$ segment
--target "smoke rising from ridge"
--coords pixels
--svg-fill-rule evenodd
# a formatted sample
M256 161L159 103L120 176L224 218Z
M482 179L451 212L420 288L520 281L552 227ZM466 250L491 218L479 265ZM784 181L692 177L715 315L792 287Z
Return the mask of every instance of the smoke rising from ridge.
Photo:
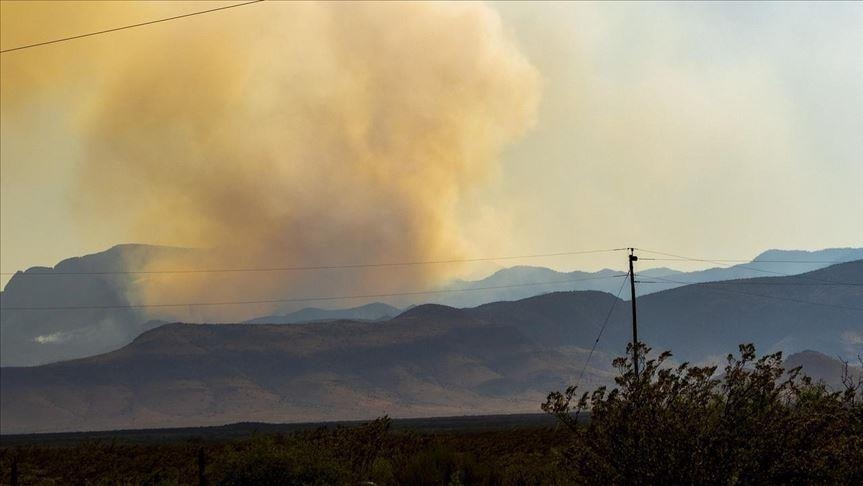
M531 126L538 98L538 74L512 42L494 11L482 4L369 3L347 4L274 3L249 6L124 37L121 50L105 47L90 93L80 99L71 116L83 150L75 197L85 224L111 227L120 239L207 249L181 261L164 258L149 262L145 269L261 267L456 258L468 249L455 215L461 197L492 172L499 150ZM445 277L448 267L420 266L399 268L316 272L158 275L140 279L133 303L200 302L289 298L416 289ZM273 311L277 305L262 305L257 308L227 306L164 310L162 317L223 321Z

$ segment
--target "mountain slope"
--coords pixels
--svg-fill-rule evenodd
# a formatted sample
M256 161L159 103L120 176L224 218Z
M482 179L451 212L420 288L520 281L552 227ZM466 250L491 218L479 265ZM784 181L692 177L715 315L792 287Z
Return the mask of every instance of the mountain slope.
M195 250L139 245L119 245L104 252L63 261L53 268L32 268L14 275L0 296L0 366L28 366L87 356L116 349L130 342L134 337L158 324L144 310L121 308L129 304L127 296L136 293L134 275L115 273L146 266L147 262L165 255L177 261ZM597 290L615 294L620 287L620 272L611 270L565 273L539 267L514 267L500 271L485 279L473 282L456 282L443 289L460 291L441 294L433 302L459 307L470 307L493 301L516 300L556 291ZM807 262L827 262L863 258L863 249L830 249L812 252L770 250L756 257L754 263L687 273L661 268L638 272L641 277L655 279L655 283L640 286L640 295L678 287L690 282L718 281L727 279L771 276L771 272L792 273L827 264ZM395 314L395 309L383 303L347 309L305 309L289 314L251 319L256 323L292 323L302 321L349 319L375 320ZM97 307L98 308L27 311L11 309L15 307L69 307ZM97 275L59 275L82 272L104 272ZM538 282L558 282L542 285L524 285Z
M649 295L638 299L639 337L656 348L673 350L680 359L698 361L710 356L721 356L736 349L736 344L752 341L762 353L777 350L792 352L814 349L830 354L851 358L861 351L863 332L863 259L791 277L767 277L690 285ZM849 285L834 285L838 282Z
M245 420L280 421L369 418L386 413L396 416L454 415L484 412L533 411L549 389L561 387L577 370L573 359L535 345L515 328L486 323L457 310L435 317L419 309L417 314L406 314L385 323L342 321L292 326L256 325L196 325L172 324L147 332L120 350L100 356L38 367L1 369L0 415L3 433L38 431L218 424Z
M143 245L118 245L104 252L64 260L52 268L36 267L17 273L10 279L0 297L0 365L32 365L90 355L115 349L129 342L140 333L157 325L143 311L121 307L129 304L127 296L133 290L134 282L131 275L111 272L123 272L129 267L140 268L152 259L162 255L178 255L191 250ZM16 310L13 308L64 307L99 307L97 308L49 310ZM88 272L104 272L96 275L80 275Z
M614 309L611 316L616 321L622 321L627 304L608 293L593 291L583 292L557 292L515 301L508 301L485 304L465 311L471 315L489 322L514 326L538 343L544 346L575 346L583 348L591 348L602 323L614 304ZM609 326L604 334L603 349L622 350L621 346L629 337L627 326Z
M290 324L344 319L377 321L391 318L399 314L400 310L387 304L377 302L355 307L342 309L305 308L288 314L259 317L244 322L255 324Z
M388 413L395 416L446 415L535 411L547 392L575 380L606 316L610 318L583 385L591 387L609 381L610 357L622 354L630 333L630 303L600 292L562 292L511 302L501 302L465 309L429 304L415 307L386 322L337 321L294 325L204 325L170 324L148 331L120 350L98 356L37 367L0 369L0 424L5 432L206 425L240 421L291 421L366 418ZM638 298L640 336L656 350L671 349L678 360L702 361L736 351L738 343L754 342L760 351L816 349L827 354L851 357L863 351L863 261L854 261L794 277L763 278L687 286ZM821 285L839 281L850 285Z
M842 381L846 371L845 365L842 361L813 350L805 350L787 357L784 363L785 369L791 369L800 366L803 373L817 381L821 381L834 391L840 391L845 389ZM853 381L863 379L863 372L860 361L848 362L847 377Z
M615 294L619 286L619 280L615 276L622 272L608 269L592 272L560 272L542 267L518 266L500 270L487 278L475 281L455 281L446 288L453 289L480 289L492 287L488 290L449 295L433 299L434 302L459 307L468 307L490 302L519 299L550 292L582 290L596 290ZM656 268L640 271L641 277L667 277L679 282L661 282L641 289L641 295L679 287L686 284L802 273L826 267L835 264L863 259L863 248L836 248L815 251L769 250L760 254L750 262L723 268L713 268L699 271L683 272L666 268ZM518 286L536 282L554 282L542 285ZM664 257L650 254L659 258Z
M648 283L638 284L638 318L640 339L656 349L671 349L680 360L700 361L735 351L739 343L754 342L761 353L779 350L793 352L814 349L850 360L863 351L863 259L791 277L763 277L688 285L645 295L644 290ZM570 345L590 347L605 316L610 317L598 348L613 354L620 354L631 337L631 303L618 300L610 314L614 298L608 294L596 292L559 292L516 301L485 304L465 311L490 322L511 324L542 345Z

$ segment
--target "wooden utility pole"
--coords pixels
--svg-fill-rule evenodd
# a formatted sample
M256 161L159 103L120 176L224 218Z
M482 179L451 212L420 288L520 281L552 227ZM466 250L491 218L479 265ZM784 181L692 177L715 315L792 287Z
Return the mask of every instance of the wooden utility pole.
M18 478L19 474L18 469L18 460L16 455L12 460L10 476L10 486L18 486Z
M206 460L204 448L199 446L197 458L198 474L198 486L206 486L207 483L205 474Z
M634 248L630 248L629 263L629 275L631 291L632 321L632 332L633 336L632 341L633 347L632 351L633 355L633 363L635 375L637 377L639 373L638 350L637 318L636 309L635 276L633 262L637 261L638 257L634 255Z

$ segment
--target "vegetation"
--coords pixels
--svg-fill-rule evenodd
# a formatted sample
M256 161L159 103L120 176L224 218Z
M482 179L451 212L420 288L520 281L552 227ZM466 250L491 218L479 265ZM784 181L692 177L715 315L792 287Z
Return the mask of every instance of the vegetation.
M723 374L717 378L715 366L699 367L684 363L674 367L669 364L670 353L666 352L653 359L645 359L650 350L642 346L639 353L641 374L635 375L631 358L617 358L613 364L619 371L615 389L599 388L576 399L576 387L550 394L542 409L557 416L572 431L559 456L559 464L575 483L634 484L863 484L863 405L861 401L861 381L852 382L846 370L843 391L834 392L802 375L799 368L783 370L781 352L757 358L753 345L741 345L739 358L729 354ZM579 422L580 412L592 413L586 425Z
M358 427L323 428L283 434L257 434L246 438L147 441L107 440L0 447L0 484L10 484L14 466L20 484L305 484L451 485L596 484L863 484L863 383L846 380L845 390L833 392L801 375L800 370L782 370L780 353L757 358L753 346L745 345L737 358L731 355L721 376L716 368L671 364L669 352L651 358L647 348L641 348L640 372L636 377L630 358L618 358L614 363L619 372L614 389L603 388L577 396L576 387L550 394L542 409L556 416L563 426L534 426L499 430L444 430L425 432L391 430L391 421L385 417Z
M383 418L360 427L323 429L282 434L257 435L243 439L186 440L153 444L105 440L81 442L70 445L41 445L17 447L3 447L0 451L0 483L9 485L12 460L17 459L21 485L40 484L135 484L154 485L199 484L197 453L203 450L205 480L207 485L256 484L359 484L365 480L380 485L420 485L477 484L481 485L558 484L565 482L549 461L555 444L563 440L564 428L532 426L505 430L412 432L388 430L390 420Z

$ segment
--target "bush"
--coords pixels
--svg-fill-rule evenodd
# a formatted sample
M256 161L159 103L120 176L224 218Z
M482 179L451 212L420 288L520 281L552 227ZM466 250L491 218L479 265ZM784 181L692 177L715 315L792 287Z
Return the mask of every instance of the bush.
M748 484L756 483L829 484L863 483L863 410L860 384L847 381L845 391L833 392L801 375L800 368L784 371L781 352L757 358L753 345L740 345L740 357L728 356L724 373L717 378L717 368L691 366L686 363L673 367L668 364L669 351L647 360L650 350L639 344L640 373L636 375L630 357L616 359L613 364L619 372L614 389L600 388L576 399L576 387L550 394L541 409L558 417L572 432L559 450L559 464L576 482L607 484ZM579 416L588 410L590 420L580 421Z
M264 485L315 485L334 484L346 476L346 472L341 468L339 463L328 457L315 454L313 450L305 450L299 447L288 447L279 444L271 437L260 437L253 440L249 447L239 450L229 452L208 472L210 477L219 478L218 484L227 485L247 485L251 484Z
M275 436L254 436L245 446L228 451L206 472L210 478L218 478L218 484L229 485L320 485L354 483L368 480L390 424L389 417L383 417L354 428L339 427L333 430L322 429L293 437Z

